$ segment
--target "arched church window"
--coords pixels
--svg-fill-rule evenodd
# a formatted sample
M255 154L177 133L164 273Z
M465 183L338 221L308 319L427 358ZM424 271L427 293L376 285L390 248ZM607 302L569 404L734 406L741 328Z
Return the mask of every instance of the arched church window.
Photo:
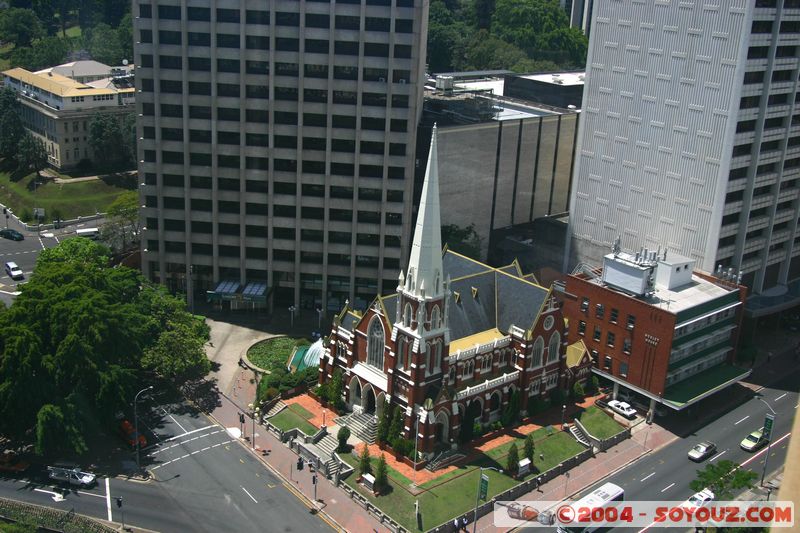
M548 352L547 363L557 362L560 354L561 342L561 337L559 332L555 331L550 338L548 348Z
M367 355L367 363L372 366L377 368L383 371L385 340L383 326L379 317L374 317L371 322L368 330Z
M531 358L530 367L534 368L542 365L542 360L544 349L544 343L543 339L540 335L534 343L532 349L531 354Z

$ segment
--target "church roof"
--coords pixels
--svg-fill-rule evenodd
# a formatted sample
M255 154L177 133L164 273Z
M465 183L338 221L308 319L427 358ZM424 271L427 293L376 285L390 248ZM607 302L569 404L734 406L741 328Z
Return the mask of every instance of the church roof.
M512 325L527 329L533 324L549 294L548 290L509 272L512 266L496 269L451 251L444 252L443 262L445 277L451 277L449 304L448 310L451 345L454 341L486 331L497 329L506 334Z

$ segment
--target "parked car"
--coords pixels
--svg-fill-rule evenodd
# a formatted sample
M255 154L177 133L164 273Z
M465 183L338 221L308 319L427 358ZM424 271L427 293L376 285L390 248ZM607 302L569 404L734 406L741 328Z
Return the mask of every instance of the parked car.
M637 413L635 409L631 407L628 403L617 400L613 400L608 402L608 407L612 409L615 412L626 418L631 419L635 418Z
M24 274L17 264L13 262L5 262L5 268L6 272L11 279L16 280L24 279Z
M752 432L740 442L740 447L746 451L754 452L768 443L768 439L764 433L762 428Z
M16 241L20 241L24 240L24 236L16 230L7 228L5 229L0 229L0 237Z
M0 471L7 472L17 473L25 471L30 466L29 462L22 461L16 453L10 450L5 450L0 456Z
M688 453L688 458L699 463L717 452L717 448L714 443L707 441L696 444Z
M55 481L81 487L87 487L91 486L96 482L96 478L95 474L89 472L83 471L78 468L65 468L57 466L48 466L47 469L49 478Z
M703 489L702 491L698 492L693 495L685 502L681 506L681 507L694 509L706 506L709 502L714 500L715 496L713 492L708 489Z

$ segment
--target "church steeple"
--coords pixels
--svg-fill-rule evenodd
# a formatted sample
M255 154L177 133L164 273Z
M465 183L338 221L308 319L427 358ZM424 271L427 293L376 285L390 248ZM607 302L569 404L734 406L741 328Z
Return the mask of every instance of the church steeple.
M433 128L429 155L416 224L404 288L406 294L420 300L442 299L443 293L443 278L440 211L437 154L437 128L435 124Z

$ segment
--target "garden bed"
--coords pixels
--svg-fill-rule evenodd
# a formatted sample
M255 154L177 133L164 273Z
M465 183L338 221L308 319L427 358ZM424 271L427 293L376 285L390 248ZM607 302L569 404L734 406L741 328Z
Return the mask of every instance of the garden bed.
M251 363L260 368L271 371L279 369L285 369L290 356L296 346L302 346L311 345L310 341L302 338L298 339L287 337L275 337L258 342L248 349L247 356Z

